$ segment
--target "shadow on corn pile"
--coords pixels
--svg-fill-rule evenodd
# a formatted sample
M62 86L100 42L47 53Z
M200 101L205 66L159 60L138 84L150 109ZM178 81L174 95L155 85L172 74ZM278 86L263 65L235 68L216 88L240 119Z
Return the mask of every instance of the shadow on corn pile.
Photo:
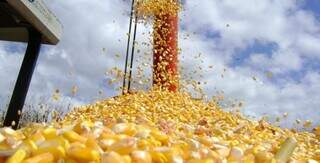
M215 102L204 103L198 100L193 100L187 93L173 93L161 91L150 91L124 95L79 108L68 114L62 121L49 124L32 124L17 131L7 128L2 128L0 132L0 162L16 163L23 162L76 162L131 163L171 162L175 163L186 162L190 163L241 162L247 163L256 162L262 163L275 162L316 162L320 160L320 148L319 131L315 128L315 133L303 132L297 132L272 126L264 121L252 121L245 118L240 115L222 111Z

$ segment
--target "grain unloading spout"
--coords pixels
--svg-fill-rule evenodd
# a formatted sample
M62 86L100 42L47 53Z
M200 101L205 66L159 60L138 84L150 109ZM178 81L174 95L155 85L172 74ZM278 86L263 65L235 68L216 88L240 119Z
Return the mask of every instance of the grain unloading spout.
M160 89L175 92L178 90L179 85L178 62L178 14L180 7L180 2L177 0L137 0L135 4L135 10L136 18L139 17L146 18L151 17L153 21L153 78L153 86ZM125 88L125 78L124 81L123 88ZM128 86L128 90L130 90L130 84ZM129 83L130 82L131 74L129 77ZM125 73L126 75L126 68Z
M154 19L153 30L154 28L153 35L153 83L155 86L159 86L170 91L177 91L179 83L178 80L178 49L178 11L175 11L175 13L163 11L155 15Z

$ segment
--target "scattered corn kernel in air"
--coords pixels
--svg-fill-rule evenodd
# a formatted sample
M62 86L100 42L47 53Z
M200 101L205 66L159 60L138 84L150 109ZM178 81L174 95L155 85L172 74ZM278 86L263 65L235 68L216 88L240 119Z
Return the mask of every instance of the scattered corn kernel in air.
M60 98L60 90L58 89L56 89L52 96L53 100L54 100L58 101Z
M267 73L266 71L266 75L268 78L272 78L273 77L273 73L269 71Z
M254 76L252 76L252 79L255 81L257 81L257 78Z
M78 91L78 88L75 84L72 88L71 92L73 97L74 96L75 96Z
M312 121L308 120L306 120L303 125L304 128L310 128L312 125Z

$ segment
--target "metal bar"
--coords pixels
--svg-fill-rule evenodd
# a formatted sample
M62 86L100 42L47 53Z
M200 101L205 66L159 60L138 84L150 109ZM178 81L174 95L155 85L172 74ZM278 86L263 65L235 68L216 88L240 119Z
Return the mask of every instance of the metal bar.
M122 90L122 94L125 94L125 91L126 87L125 89L126 82L127 70L128 64L129 50L131 38L131 32L132 26L134 6L135 0L132 0L131 12L130 17L129 29L128 36L127 49L126 54L125 65L124 76Z
M133 42L131 54L130 69L129 77L128 86L128 91L130 91L131 85L132 72L133 64L134 57L135 47L136 38L137 26L138 19L136 15L135 19L134 34L133 38Z
M6 115L4 122L4 126L10 126L15 129L19 128L18 127L20 118L24 104L27 94L32 77L36 64L41 46L41 37L42 37L40 33L34 29L28 29L29 37L28 45L20 70L15 86L11 99Z

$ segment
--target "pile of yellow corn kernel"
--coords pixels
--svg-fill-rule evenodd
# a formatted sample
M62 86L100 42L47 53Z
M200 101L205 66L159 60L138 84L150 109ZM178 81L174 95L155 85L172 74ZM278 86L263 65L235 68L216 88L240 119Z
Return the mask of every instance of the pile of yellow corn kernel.
M71 163L95 162L110 163L149 163L154 162L163 163L167 162L176 163L221 163L225 162L240 163L251 163L256 162L263 163L287 161L294 163L306 162L313 163L320 161L320 135L307 132L296 132L285 129L274 127L263 121L256 122L244 118L237 114L222 111L214 102L207 103L193 99L186 93L173 93L161 91L152 91L150 92L140 92L133 94L116 97L87 106L76 109L67 115L63 121L50 124L33 124L17 131L7 128L0 129L0 162L15 163L43 163L48 162ZM290 141L296 141L297 146L289 159L283 156L290 148L282 150L283 143L288 137Z

